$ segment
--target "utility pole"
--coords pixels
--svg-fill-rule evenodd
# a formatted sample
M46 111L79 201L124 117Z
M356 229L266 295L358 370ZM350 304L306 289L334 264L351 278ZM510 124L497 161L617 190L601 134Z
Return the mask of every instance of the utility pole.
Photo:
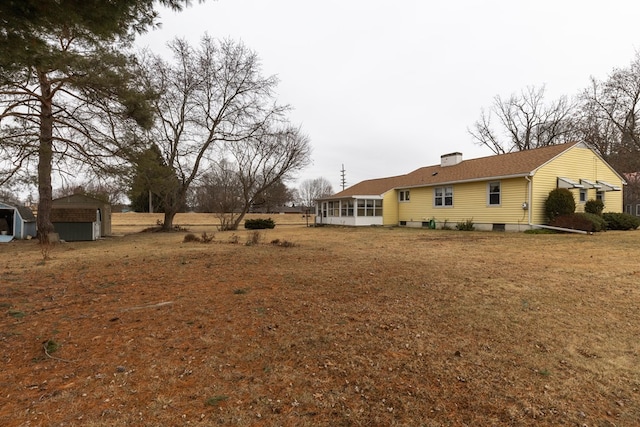
M342 190L344 190L346 186L346 171L344 168L344 164L342 164L341 175L341 182Z

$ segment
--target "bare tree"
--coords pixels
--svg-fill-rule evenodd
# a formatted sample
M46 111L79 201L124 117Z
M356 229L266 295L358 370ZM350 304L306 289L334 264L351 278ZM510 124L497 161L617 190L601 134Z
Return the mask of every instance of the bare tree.
M566 142L572 139L575 135L571 118L572 106L565 96L547 105L544 101L545 86L539 88L529 87L518 95L512 95L504 101L500 96L495 96L492 108L488 111L482 110L480 118L469 131L477 144L486 146L497 154L530 149Z
M230 229L235 220L242 210L243 204L243 198L242 185L239 179L238 171L234 164L223 158L222 160L214 164L202 178L202 182L196 190L196 198L199 211L214 213L220 221L220 229L225 230Z
M315 200L324 197L329 196L333 194L333 188L329 181L323 177L305 180L300 185L298 192L301 202L307 209L315 206Z
M59 198L76 194L80 194L92 197L103 201L113 205L121 203L125 195L122 185L116 182L97 179L87 180L87 181L61 187L53 191L53 198Z
M265 133L231 143L226 146L229 154L233 158L238 170L238 177L241 184L243 205L240 213L231 224L231 229L236 229L244 216L261 196L269 189L292 178L294 174L309 164L311 151L308 137L300 132L300 128L286 127L278 129L267 129Z
M640 118L640 52L627 68L614 69L607 79L601 82L592 77L590 87L581 94L580 99L582 103L579 117L580 129L583 139L590 144L617 169L623 172L634 172L640 169L640 128L638 122Z
M255 195L250 210L252 212L257 212L270 213L281 207L285 206L291 202L295 203L295 199L294 190L290 188L281 180L275 182L269 187L264 190L260 193Z
M149 89L159 94L154 107L158 118L148 138L160 148L166 165L175 171L179 184L171 194L166 194L164 228L170 230L179 207L184 204L190 187L229 145L248 147L261 144L269 138L275 124L282 120L289 107L277 105L274 101L274 90L278 82L275 77L262 77L258 56L242 44L229 40L217 41L205 35L198 47L192 47L185 40L176 39L169 44L175 61L171 64L157 56L148 56L144 63L144 73ZM276 149L270 155L275 157L279 155Z

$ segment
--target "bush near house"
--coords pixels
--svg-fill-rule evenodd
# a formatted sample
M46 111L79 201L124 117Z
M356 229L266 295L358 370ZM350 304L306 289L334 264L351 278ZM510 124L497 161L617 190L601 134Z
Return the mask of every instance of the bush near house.
M545 209L545 213L550 225L556 217L561 216L570 215L574 213L576 207L573 195L568 189L561 188L557 188L549 192L548 198L546 199L544 209Z
M270 218L266 219L260 218L255 219L246 219L244 225L245 229L271 229L275 228L275 222Z
M632 215L624 213L604 213L602 218L606 221L607 229L612 230L634 230L640 226L640 219Z
M474 223L472 219L468 219L464 221L462 221L457 223L456 228L457 230L462 231L474 231L475 229Z
M601 216L604 208L604 204L601 200L589 199L585 204L584 210L587 213L593 214Z
M585 231L588 232L597 232L606 229L606 225L603 218L593 214L585 213L572 213L572 214L556 216L549 224L551 226Z
M593 230L594 232L605 231L607 230L607 224L603 217L600 215L592 213L584 212L586 213L579 214L590 220L593 224Z

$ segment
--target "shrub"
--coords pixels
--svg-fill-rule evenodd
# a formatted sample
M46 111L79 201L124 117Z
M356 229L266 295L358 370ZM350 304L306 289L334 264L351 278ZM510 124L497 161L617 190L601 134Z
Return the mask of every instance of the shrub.
M572 193L568 189L556 188L550 192L544 206L546 216L550 224L557 217L563 215L569 215L575 213L575 201Z
M271 218L265 219L259 218L257 219L246 219L244 225L245 229L271 229L275 228L275 222Z
M552 226L589 232L598 231L596 230L597 226L592 219L591 214L575 213L570 214L557 216L548 224Z
M472 219L467 219L466 221L458 222L456 226L456 229L462 231L474 231L475 229L474 224Z
M189 233L184 236L183 243L199 242L202 243L209 243L214 240L215 234L208 234L205 232L203 232L200 237L195 236L193 233Z
M215 233L208 234L207 232L203 232L201 235L200 240L202 243L210 243L215 237Z
M624 213L604 213L603 217L607 225L607 229L614 230L635 230L640 224L640 219L632 215Z
M191 233L189 233L184 236L183 241L185 243L196 242L200 242L200 238Z
M588 213L597 215L601 216L604 208L604 204L601 200L597 200L591 199L586 202L584 207L585 213Z
M592 231L596 232L605 231L606 231L607 227L607 226L606 222L602 216L598 214L590 213L584 212L586 213L579 214L579 215L583 216L591 221L593 225Z

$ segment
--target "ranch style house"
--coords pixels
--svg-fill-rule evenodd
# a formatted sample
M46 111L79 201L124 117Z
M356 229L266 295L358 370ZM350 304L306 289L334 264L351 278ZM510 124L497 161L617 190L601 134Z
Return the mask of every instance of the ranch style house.
M544 203L550 191L556 188L568 188L576 199L576 212L583 212L585 203L591 199L603 200L605 212L622 212L624 179L593 150L580 141L535 149L468 160L462 160L462 154L457 152L441 156L441 164L420 168L405 175L363 181L331 196L317 200L315 222L321 224L352 226L370 226L374 225L441 228L447 225L453 227L459 222L472 220L477 230L522 231L545 225Z

